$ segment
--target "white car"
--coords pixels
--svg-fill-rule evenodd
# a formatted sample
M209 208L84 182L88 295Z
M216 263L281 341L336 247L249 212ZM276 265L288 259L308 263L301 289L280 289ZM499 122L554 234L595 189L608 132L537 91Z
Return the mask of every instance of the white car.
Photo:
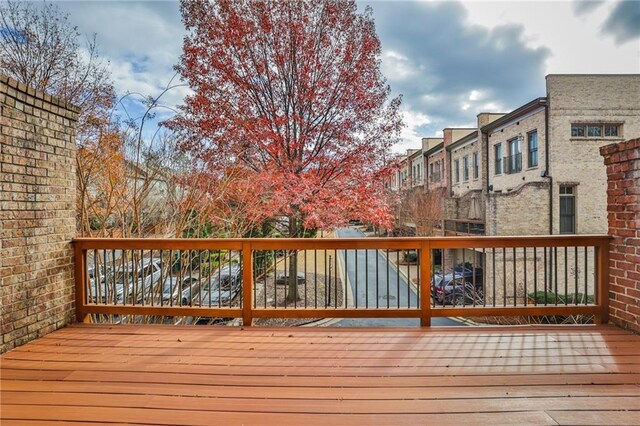
M124 303L137 303L150 296L154 286L160 278L161 274L162 263L160 259L153 259L145 258L136 262L131 261L125 265L120 265L114 272L102 277L97 285L95 279L89 282L88 295L88 299L95 303L119 304Z

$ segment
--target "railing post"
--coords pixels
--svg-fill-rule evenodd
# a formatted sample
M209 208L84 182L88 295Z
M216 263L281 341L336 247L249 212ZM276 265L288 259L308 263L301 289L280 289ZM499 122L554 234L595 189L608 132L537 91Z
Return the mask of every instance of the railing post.
M600 308L600 313L595 316L595 324L607 324L609 321L609 262L610 240L608 239L595 246L597 266L597 290L598 304Z
M76 322L84 322L85 318L84 310L85 298L85 284L86 278L85 274L86 268L85 264L86 262L84 251L78 241L72 242L74 249L74 257L75 271L74 275L75 287L75 302Z
M252 247L250 241L242 241L242 263L243 267L242 280L242 310L243 326L252 326L253 294L253 281L254 277L253 266L253 256Z
M429 240L424 239L421 241L420 252L420 300L419 300L421 312L420 323L421 327L431 327L431 298L430 294L431 290L430 288L431 266L431 245Z

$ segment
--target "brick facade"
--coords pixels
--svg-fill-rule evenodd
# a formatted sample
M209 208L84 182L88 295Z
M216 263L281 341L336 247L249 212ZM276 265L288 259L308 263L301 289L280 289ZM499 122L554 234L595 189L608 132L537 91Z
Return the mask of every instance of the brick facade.
M73 252L70 241L75 236L76 180L75 171L76 167L75 126L79 109L0 74L0 203L1 242L0 253L0 331L2 335L0 354L57 329L71 321L74 316L74 295Z
M610 254L610 315L611 321L623 328L630 329L636 332L640 332L640 138L602 147L599 151L604 158L607 176L608 226L609 234L613 237Z

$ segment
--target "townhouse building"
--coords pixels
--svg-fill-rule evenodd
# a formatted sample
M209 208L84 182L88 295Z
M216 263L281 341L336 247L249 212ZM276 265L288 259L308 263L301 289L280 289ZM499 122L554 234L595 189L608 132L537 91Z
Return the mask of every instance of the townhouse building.
M534 99L508 113L482 113L478 115L476 129L444 129L442 141L430 137L435 142L422 147L426 191L443 191L443 213L442 234L447 235L500 235L601 234L607 231L607 188L605 168L599 155L599 148L604 145L640 136L640 75L630 75L547 75L545 96ZM574 254L568 253L561 263L556 254L512 253L489 254L471 250L452 250L444 253L443 259L448 266L469 262L483 266L488 275L496 276L498 280L522 276L522 271L508 269L515 264L532 272L534 267L545 268L545 277L552 272L578 280L593 272L593 266L578 268ZM520 278L512 289L499 297L518 298L529 283ZM507 266L500 270L491 270L494 264ZM551 286L555 278L549 276L546 282Z
M607 232L607 193L605 168L599 155L599 147L639 136L640 130L640 75L549 75L546 79L546 96L532 100L511 112L484 124L478 123L480 144L484 154L481 169L484 175L482 186L479 192L471 179L468 186L456 187L453 180L447 206L447 219L472 221L473 210L463 201L471 196L480 198L484 211L479 214L486 235L602 234ZM461 263L461 258L474 259L484 265L488 275L497 277L498 282L505 278L519 277L503 296L510 298L520 297L525 288L532 288L533 277L513 268L538 268L550 287L559 277L578 282L593 274L595 265L579 267L577 250L560 256L556 253L499 253L477 260L477 253L453 252L447 257L452 264ZM467 234L472 227L457 227L455 232L451 232L452 227L445 225L448 234ZM457 148L471 146L471 138L459 140ZM455 169L456 155L452 152L449 157ZM507 265L494 271L492 265Z

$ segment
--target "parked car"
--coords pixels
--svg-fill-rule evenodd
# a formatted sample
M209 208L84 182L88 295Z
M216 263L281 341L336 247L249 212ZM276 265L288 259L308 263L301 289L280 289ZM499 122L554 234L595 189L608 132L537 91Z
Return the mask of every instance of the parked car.
M275 282L277 284L284 284L288 283L289 279L289 272L287 269L287 271L280 273L277 274ZM301 284L305 283L306 279L305 273L301 272L297 272L296 277L297 275L297 284Z
M111 267L107 266L105 267L99 266L96 268L92 266L87 268L87 275L89 279L90 285L94 285L97 276L98 281L102 281L106 275L111 274Z
M152 291L152 287L160 279L162 263L160 259L155 259L145 258L137 262L131 262L127 265L118 267L115 271L105 276L98 282L94 278L94 281L89 283L88 294L88 299L95 303L112 303L139 302Z
M190 275L186 277L181 278L177 276L171 275L164 278L162 285L162 303L167 305L174 304L178 305L181 301L181 295L191 287L195 286L198 282L199 278Z
M242 276L242 268L236 264L224 264L210 275L196 282L189 288L184 289L182 293L182 304L190 306L222 306L231 306L232 302L237 298L241 290Z
M431 295L437 303L443 304L464 304L472 304L482 300L484 296L482 293L483 283L483 269L478 267L474 268L467 264L464 266L460 265L456 266L452 272L445 274L443 279L442 274L435 274L432 279L431 284Z

